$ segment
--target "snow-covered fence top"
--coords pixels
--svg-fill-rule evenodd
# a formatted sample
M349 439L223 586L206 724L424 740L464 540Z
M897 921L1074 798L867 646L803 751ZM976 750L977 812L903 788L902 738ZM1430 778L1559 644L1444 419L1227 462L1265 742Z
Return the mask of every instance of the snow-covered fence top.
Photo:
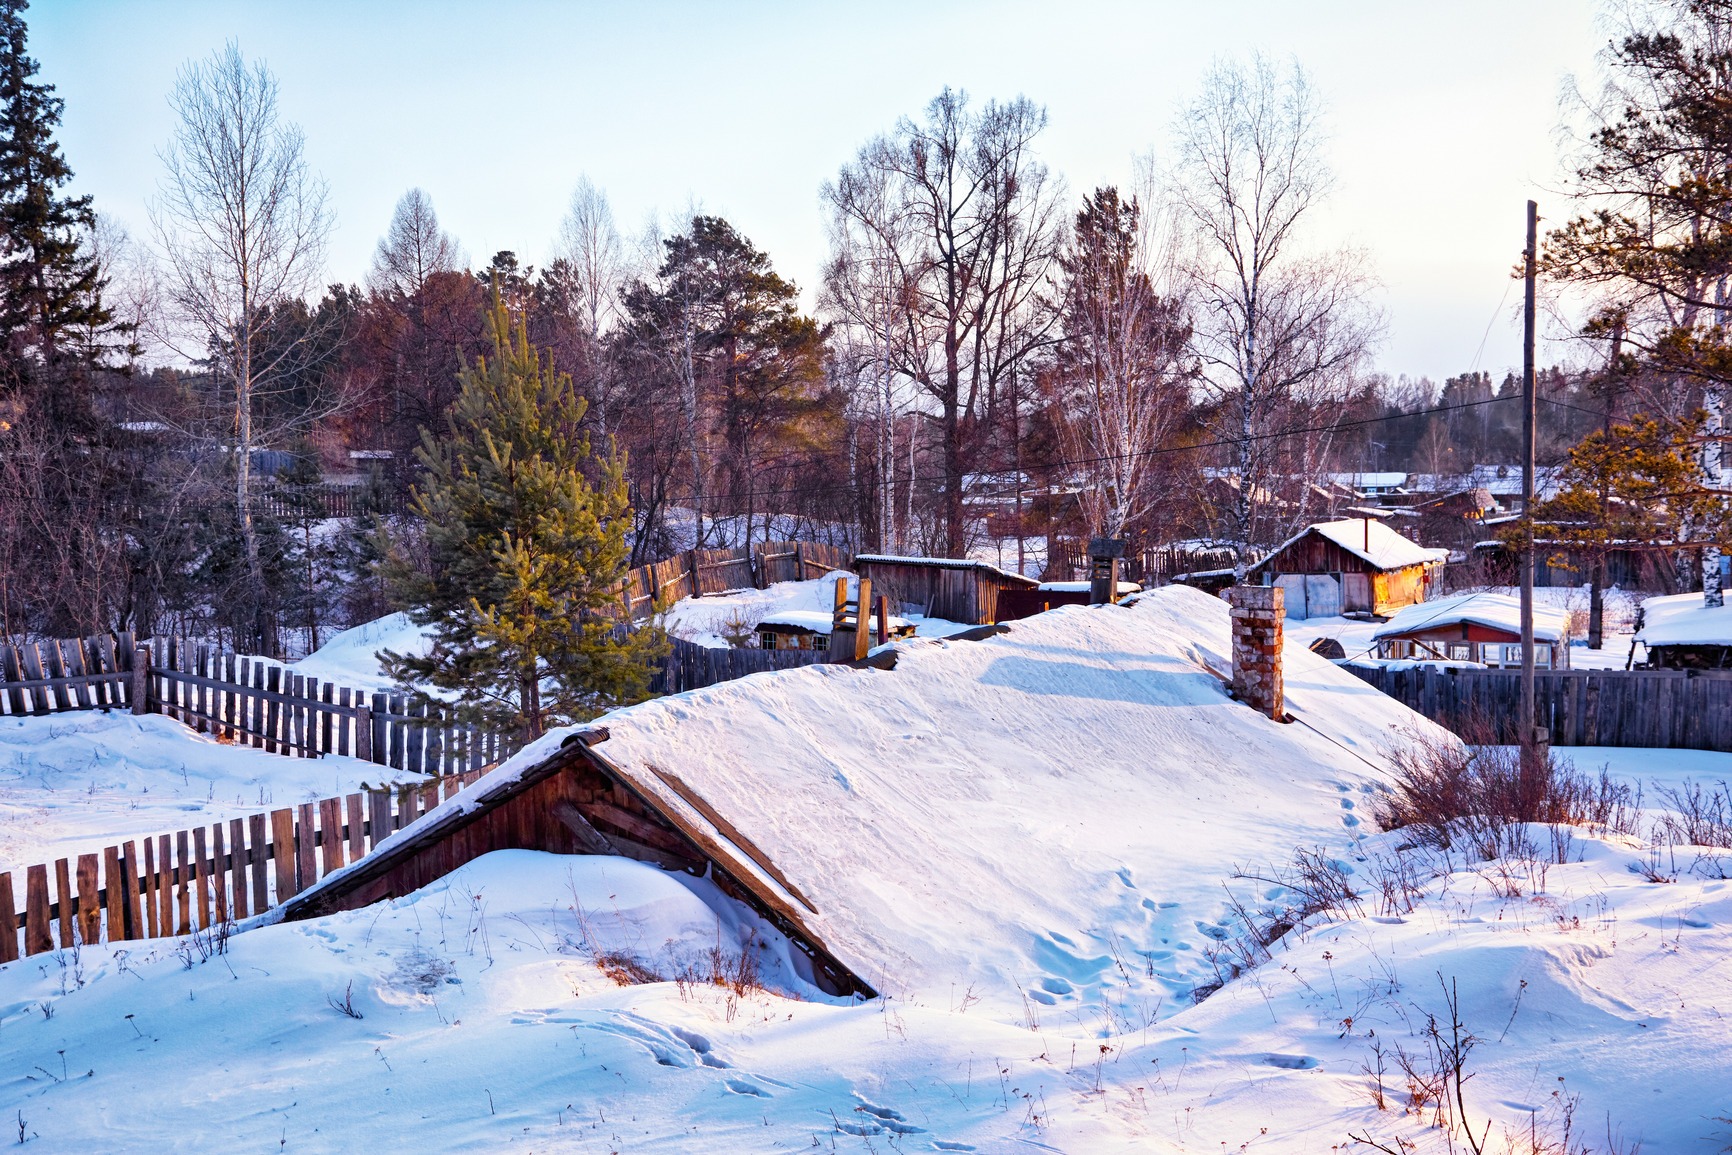
M335 871L371 853L383 841L480 779L479 769L412 785L333 797L193 829L131 840L71 859L0 872L0 963L85 943L125 941L206 932L221 935L228 924L271 910ZM15 889L15 874L25 883L22 904Z

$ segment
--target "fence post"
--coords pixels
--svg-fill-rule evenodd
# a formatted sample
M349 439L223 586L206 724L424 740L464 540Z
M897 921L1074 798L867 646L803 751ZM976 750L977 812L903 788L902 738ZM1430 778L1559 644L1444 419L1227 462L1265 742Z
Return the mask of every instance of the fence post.
M150 689L150 672L151 650L149 644L137 644L133 650L130 689L132 715L143 715L151 712Z
M701 568L699 558L699 551L696 547L687 552L687 561L690 577L691 597L695 598L700 596L702 592L701 579Z
M372 761L372 717L370 709L364 704L355 709L355 756L359 761L368 762Z

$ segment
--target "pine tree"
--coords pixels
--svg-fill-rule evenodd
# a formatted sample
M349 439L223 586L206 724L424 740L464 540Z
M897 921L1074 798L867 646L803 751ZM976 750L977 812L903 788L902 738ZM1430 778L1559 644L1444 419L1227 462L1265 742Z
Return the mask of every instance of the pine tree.
M431 628L434 645L425 658L383 653L386 668L398 681L454 694L461 713L474 723L517 728L530 741L552 726L579 720L647 697L649 666L665 645L658 629L622 632L604 611L614 606L628 556L625 534L631 521L622 454L595 457L581 425L586 409L568 375L553 372L551 360L530 344L524 322L513 323L496 289L490 320L494 354L465 367L443 439L424 431L418 455L426 476L412 495L426 532L424 569L397 558L388 568L395 594L417 624Z
M50 85L31 82L38 64L26 54L27 29L23 16L28 0L0 0L0 328L8 355L15 362L31 353L45 361L56 359L69 332L101 330L113 321L100 299L100 271L83 240L96 221L89 196L65 198L58 192L73 176L53 137L64 104Z

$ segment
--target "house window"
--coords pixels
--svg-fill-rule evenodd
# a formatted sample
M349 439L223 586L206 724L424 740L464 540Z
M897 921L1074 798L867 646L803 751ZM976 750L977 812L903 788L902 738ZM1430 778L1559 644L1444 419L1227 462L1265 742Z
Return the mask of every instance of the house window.
M827 649L829 644L829 640L825 635L814 634L810 637L809 644L809 648L814 651L819 651Z
M761 649L769 650L773 650L777 648L777 636L775 633L766 631L759 634L759 645Z
M1472 661L1472 648L1470 643L1450 643L1448 649L1449 659L1453 661Z

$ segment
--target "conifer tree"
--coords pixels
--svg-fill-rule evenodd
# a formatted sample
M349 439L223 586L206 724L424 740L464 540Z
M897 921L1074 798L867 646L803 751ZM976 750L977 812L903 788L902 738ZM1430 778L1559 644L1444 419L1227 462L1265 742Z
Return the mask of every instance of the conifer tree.
M425 564L417 568L399 557L387 566L395 594L417 624L431 628L433 646L425 658L383 653L386 669L401 682L451 693L468 720L497 727L515 727L530 741L552 726L586 719L604 710L646 698L650 664L664 646L660 630L620 631L605 611L618 604L617 584L625 574L630 513L622 454L594 455L581 425L586 407L567 375L554 372L549 358L530 345L525 323L513 323L496 289L490 319L493 354L464 367L444 438L425 431L417 455L426 472L412 499L425 525Z
M32 82L38 64L27 55L27 29L23 15L28 0L0 0L0 331L12 362L29 353L49 362L57 356L69 331L102 329L113 320L100 301L101 280L96 261L83 242L96 221L89 196L66 198L59 191L73 176L53 137L64 104L51 85Z

